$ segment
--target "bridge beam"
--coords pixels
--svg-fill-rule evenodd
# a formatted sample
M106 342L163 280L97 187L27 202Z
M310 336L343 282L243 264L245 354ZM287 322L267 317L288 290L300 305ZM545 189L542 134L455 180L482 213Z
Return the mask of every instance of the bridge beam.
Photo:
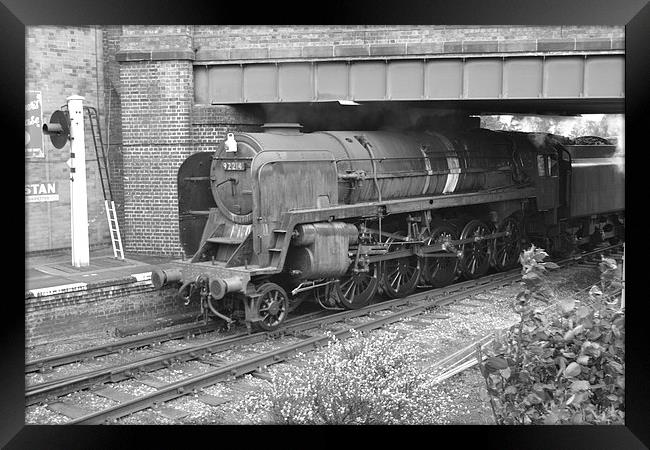
M200 104L219 104L329 102L339 100L364 101L535 100L593 100L624 99L624 72L625 58L623 52L574 53L568 54L536 53L512 55L485 54L454 56L398 57L288 61L255 61L236 63L194 63L195 103Z

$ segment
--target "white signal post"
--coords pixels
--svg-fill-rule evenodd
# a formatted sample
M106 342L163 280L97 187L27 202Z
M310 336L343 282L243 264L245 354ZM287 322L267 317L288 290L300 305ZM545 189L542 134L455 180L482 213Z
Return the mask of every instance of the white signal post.
M69 162L70 170L71 218L72 265L76 267L89 267L89 249L88 226L86 168L84 129L83 102L85 97L74 95L67 98L70 123L70 134L71 156Z

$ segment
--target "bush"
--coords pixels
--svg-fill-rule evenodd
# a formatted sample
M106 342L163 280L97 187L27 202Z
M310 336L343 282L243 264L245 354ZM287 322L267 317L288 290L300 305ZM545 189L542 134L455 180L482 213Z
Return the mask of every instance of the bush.
M544 273L548 264L540 262L548 255L541 250L533 247L521 255L524 287L515 300L514 307L521 317L520 323L514 326L505 335L498 335L490 356L479 365L486 384L481 397L489 401L498 424L624 424L624 339L625 335L624 312L618 308L617 302L607 303L602 294L612 286L612 272L615 268L615 261L603 258L601 284L591 289L589 301L580 303L571 298L560 301L557 308L536 309L531 303L532 298L544 298Z
M434 389L417 366L419 356L414 349L401 344L396 333L375 333L371 336L365 336L352 329L353 336L341 342L332 336L327 346L308 360L309 365L302 367L288 366L274 375L269 389L247 399L246 404L249 420L259 423L296 424L417 424L433 422L432 409Z

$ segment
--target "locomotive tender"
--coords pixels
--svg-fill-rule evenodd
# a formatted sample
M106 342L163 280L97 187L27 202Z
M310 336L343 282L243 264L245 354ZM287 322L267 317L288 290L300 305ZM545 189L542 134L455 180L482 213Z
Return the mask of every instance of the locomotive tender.
M240 318L265 330L275 330L298 304L310 296L327 309L354 309L366 306L377 293L394 299L412 293L419 284L442 288L460 277L477 278L491 270L506 270L516 266L523 244L529 240L560 254L577 246L623 237L624 185L623 158L614 155L615 147L599 137L578 141L543 133L500 132L477 128L457 133L365 131L329 131L302 133L298 124L266 124L262 133L230 134L216 152L200 152L188 157L179 170L178 180L181 245L191 260L174 261L152 272L152 283L158 288L179 282L179 295L187 303L198 300L204 313L224 319L228 324Z

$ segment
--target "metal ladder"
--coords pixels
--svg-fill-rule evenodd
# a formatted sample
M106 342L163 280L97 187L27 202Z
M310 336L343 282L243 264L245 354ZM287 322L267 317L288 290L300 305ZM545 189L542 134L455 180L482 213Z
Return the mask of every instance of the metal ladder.
M110 205L108 200L104 200L105 208L109 225L114 255L114 257L124 260L124 255L123 251L120 231L116 213L114 201L110 199Z
M94 145L96 158L98 165L100 179L104 200L106 214L109 226L114 257L124 260L124 255L119 225L112 193L109 175L107 158L102 137L98 113L94 107L85 106L84 109L88 114L90 127Z

